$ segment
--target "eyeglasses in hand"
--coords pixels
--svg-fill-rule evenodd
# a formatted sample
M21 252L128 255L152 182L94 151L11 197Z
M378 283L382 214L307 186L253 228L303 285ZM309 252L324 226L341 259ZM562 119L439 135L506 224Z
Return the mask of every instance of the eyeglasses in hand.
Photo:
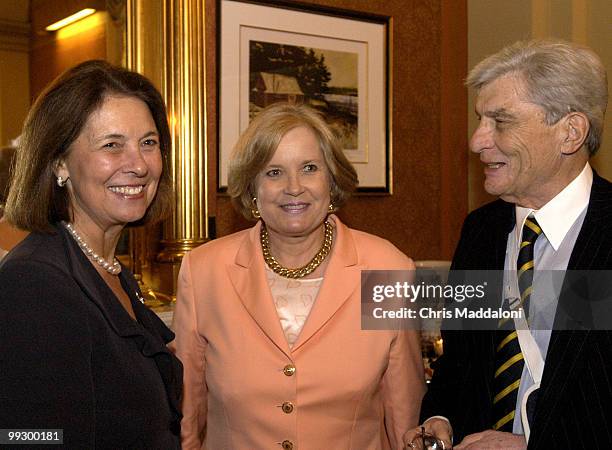
M427 450L446 450L444 442L433 435L426 432L424 427L421 427L421 431L411 442L406 445L405 449L408 450L412 449Z

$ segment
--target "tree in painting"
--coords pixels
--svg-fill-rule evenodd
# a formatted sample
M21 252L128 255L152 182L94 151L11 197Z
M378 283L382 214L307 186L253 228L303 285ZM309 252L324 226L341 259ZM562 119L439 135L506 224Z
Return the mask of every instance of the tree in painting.
M251 90L255 88L258 73L275 73L295 78L305 96L312 98L320 98L327 89L327 83L331 80L331 75L325 64L325 55L317 56L312 48L307 50L301 47L256 41L250 41L250 86Z

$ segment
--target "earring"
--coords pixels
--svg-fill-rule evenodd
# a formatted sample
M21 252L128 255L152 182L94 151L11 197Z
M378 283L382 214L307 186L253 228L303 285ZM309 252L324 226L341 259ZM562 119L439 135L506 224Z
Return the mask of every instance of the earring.
M68 178L64 179L63 177L59 176L57 176L56 182L59 187L63 187L66 185Z
M334 207L333 203L330 202L328 209L328 213L333 213L335 211L335 207Z
M257 199L258 198L254 197L252 199L253 206L251 209L251 213L254 218L258 220L258 219L262 218L261 217L260 213L257 207Z

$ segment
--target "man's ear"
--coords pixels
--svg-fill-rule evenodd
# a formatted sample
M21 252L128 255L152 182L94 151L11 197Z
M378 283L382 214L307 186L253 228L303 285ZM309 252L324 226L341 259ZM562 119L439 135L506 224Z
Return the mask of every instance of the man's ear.
M571 112L562 119L561 128L564 138L562 145L561 153L565 155L572 155L582 148L590 129L590 125L588 119L585 114L578 112Z

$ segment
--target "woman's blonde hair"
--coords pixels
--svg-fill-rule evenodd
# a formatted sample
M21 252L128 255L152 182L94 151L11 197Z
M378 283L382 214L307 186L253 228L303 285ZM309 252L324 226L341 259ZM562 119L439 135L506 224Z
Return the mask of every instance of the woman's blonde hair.
M337 137L317 111L306 105L297 105L285 103L274 103L260 112L241 136L235 146L230 160L228 180L228 192L236 209L248 219L254 219L251 211L253 206L252 200L256 191L255 181L257 176L271 159L281 140L292 129L302 126L308 127L316 136L330 175L331 192L330 196L334 209L342 206L348 199L358 184L357 173L344 154Z

